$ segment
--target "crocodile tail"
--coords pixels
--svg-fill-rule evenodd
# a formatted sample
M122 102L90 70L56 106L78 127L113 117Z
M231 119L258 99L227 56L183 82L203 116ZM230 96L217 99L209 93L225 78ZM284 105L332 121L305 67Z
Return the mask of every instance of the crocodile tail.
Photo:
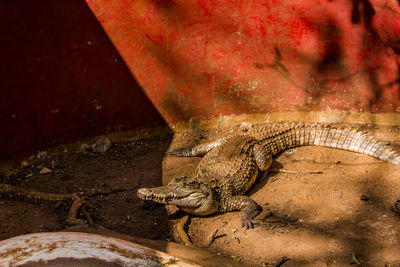
M264 136L264 138L260 139L260 143L267 151L273 155L292 147L305 146L311 145L328 147L361 153L389 162L396 165L400 165L400 157L398 153L392 150L383 143L366 134L359 131L348 128L339 128L324 124L317 123L313 124L303 123L280 123L275 127L280 128L279 131L275 131L271 134Z
M300 127L296 127L290 133L295 136L295 146L311 145L329 147L350 151L356 152L372 156L373 157L396 165L400 165L400 157L397 152L393 151L382 142L360 131L342 128L336 128L328 125L318 124L308 125L310 124L305 124Z

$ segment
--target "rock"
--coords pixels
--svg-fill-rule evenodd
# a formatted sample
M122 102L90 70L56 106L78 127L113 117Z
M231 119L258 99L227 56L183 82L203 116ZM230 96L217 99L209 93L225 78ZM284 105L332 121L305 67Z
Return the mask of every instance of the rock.
M47 155L47 151L41 151L35 156L39 159L42 159L46 157Z
M97 151L98 152L103 153L107 152L110 148L112 144L110 139L105 137L100 137L92 146L93 150Z
M52 168L53 169L59 166L58 163L54 160L52 160L49 165L51 169Z
M48 169L50 168L45 167L41 169L39 173L40 174L42 175L47 174L52 172L52 170Z
M6 178L8 178L17 176L19 174L20 170L16 169L13 169L8 171L4 174L5 179Z
M85 143L81 145L79 150L81 151L79 152L86 152L86 151L89 147L89 145Z
M21 168L23 168L29 166L29 162L25 160L21 162Z

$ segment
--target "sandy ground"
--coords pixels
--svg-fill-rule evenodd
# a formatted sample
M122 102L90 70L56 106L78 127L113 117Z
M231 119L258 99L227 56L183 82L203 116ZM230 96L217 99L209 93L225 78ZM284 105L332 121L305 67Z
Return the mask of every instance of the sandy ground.
M260 204L264 210L257 218L258 223L255 229L245 230L241 227L240 214L235 212L204 217L190 217L187 230L195 247L204 247L216 230L216 237L207 250L211 251L210 262L222 256L228 265L254 266L344 266L352 263L368 266L400 266L400 217L395 205L400 196L399 167L359 154L322 147L302 147L286 151L275 158L272 168L281 170L287 173L270 173L265 177L260 178L247 194ZM179 176L192 174L200 158L174 158L165 153L170 149L200 143L224 134L240 130L249 125L243 125L220 129L185 132L173 136L169 134L131 141L114 141L110 149L103 154L90 149L70 151L45 155L22 168L10 171L0 177L0 182L7 183L44 192L77 193L85 200L86 207L96 226L105 228L120 234L165 242L177 239L174 230L174 225L183 214L172 207L156 206L137 198L136 190L141 187L157 186ZM0 239L33 232L66 230L68 226L65 222L70 203L61 202L30 201L0 195ZM399 152L400 131L397 127L362 125L355 125L360 129L367 130L372 135L391 144ZM53 172L46 174L38 174L45 166Z

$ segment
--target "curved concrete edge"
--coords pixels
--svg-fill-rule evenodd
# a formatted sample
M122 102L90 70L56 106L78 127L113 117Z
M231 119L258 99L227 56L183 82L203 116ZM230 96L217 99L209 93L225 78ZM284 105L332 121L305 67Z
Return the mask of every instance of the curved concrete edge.
M111 237L93 234L72 232L59 232L55 233L37 233L19 236L0 241L0 266L18 266L30 262L54 260L58 258L87 259L96 259L119 264L122 266L162 266L164 265L182 267L190 267L201 266L179 258L171 256L163 252L146 247L142 245Z
M252 124L282 121L318 122L329 123L371 123L379 125L400 125L400 113L379 113L379 114L364 112L358 112L338 110L330 110L328 111L303 111L285 112L263 113L246 114L223 116L216 118L209 119L193 118L187 122L182 122L169 125L174 132L199 129L207 129L225 127L240 124L244 122Z
M69 232L76 232L91 233L113 237L131 242L140 244L153 249L161 251L169 255L181 258L193 263L199 264L200 266L215 267L227 266L234 267L244 266L243 264L234 261L229 255L216 253L217 251L202 247L195 247L187 246L172 241L162 240L157 240L123 234L114 231L103 227L104 226L98 226L95 228L84 225L80 225L76 226L71 226L64 231Z

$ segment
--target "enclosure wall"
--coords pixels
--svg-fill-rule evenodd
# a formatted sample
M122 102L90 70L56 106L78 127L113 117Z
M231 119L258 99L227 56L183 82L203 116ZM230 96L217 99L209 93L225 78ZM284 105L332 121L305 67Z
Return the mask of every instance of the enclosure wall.
M0 18L2 63L0 67L0 141L0 158L11 158L15 155L52 146L60 143L114 131L135 129L149 125L169 125L174 127L180 123L207 121L229 115L261 116L263 122L275 114L275 118L300 119L309 114L320 114L309 119L324 120L321 114L342 114L333 120L343 120L350 114L375 114L389 117L389 121L397 122L399 117L400 8L397 0L319 0L289 1L141 0L133 1L119 0L21 1L2 1L0 5Z

